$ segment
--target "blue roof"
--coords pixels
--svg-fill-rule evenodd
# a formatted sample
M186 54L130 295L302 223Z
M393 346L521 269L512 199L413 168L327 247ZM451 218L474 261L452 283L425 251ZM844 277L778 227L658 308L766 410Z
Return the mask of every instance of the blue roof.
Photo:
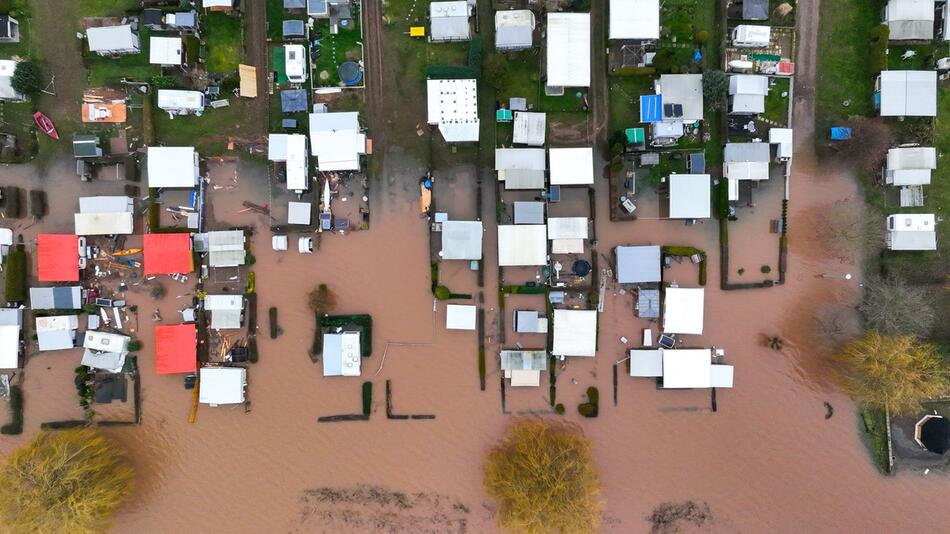
M282 112L287 113L300 112L307 111L308 107L307 102L307 91L302 89L296 89L292 90L285 90L281 91L281 108Z
M663 106L662 99L662 95L640 95L640 122L645 123L650 123L662 121L662 110Z

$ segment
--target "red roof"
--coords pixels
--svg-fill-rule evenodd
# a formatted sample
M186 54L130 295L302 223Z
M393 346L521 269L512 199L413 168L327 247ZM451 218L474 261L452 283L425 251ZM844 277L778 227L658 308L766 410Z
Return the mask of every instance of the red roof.
M79 281L79 264L78 239L76 235L50 234L38 234L38 248L37 261L39 282L72 282Z
M169 233L167 234L145 234L143 238L144 258L144 275L150 275L184 273L189 273L193 271L193 261L191 249L191 239L188 233Z
M156 356L155 354L156 373L161 374L189 373L196 371L196 328L194 324L180 324L178 325L157 325L155 330Z

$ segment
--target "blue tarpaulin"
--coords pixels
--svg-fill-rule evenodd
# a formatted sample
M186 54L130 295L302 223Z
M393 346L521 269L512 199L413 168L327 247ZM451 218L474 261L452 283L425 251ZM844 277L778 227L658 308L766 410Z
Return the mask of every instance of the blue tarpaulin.
M643 123L650 123L662 121L662 110L663 106L662 99L662 95L641 95L640 100L640 121Z
M831 140L847 140L852 138L852 132L851 128L843 127L831 127Z

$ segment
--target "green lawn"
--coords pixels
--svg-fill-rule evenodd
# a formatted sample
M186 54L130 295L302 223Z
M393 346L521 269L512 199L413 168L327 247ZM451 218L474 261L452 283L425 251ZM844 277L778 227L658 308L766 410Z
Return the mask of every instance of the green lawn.
M405 26L408 33L408 25L412 24L417 25L425 25L428 33L428 22L424 20L428 14L429 3L421 0L383 0L383 19L387 24Z
M75 1L78 5L78 12L81 17L101 17L114 16L119 17L124 15L129 12L140 12L142 8L140 0L68 0Z
M110 84L122 78L141 80L147 80L162 73L160 67L149 63L149 52L150 30L143 26L139 31L141 47L141 51L137 54L124 55L116 58L105 57L86 51L86 61L89 72L89 86L96 87Z
M891 44L889 47L888 62L888 68L891 70L936 70L936 60L946 55L942 50L946 50L946 46L932 44L907 46ZM911 52L915 55L906 59L902 57L907 52Z
M241 136L241 122L249 101L237 98L230 98L230 107L218 109L207 108L203 116L179 116L172 119L164 112L156 107L153 114L156 142L173 146L195 146L203 157L223 154L226 149L227 137L230 135Z
M765 111L763 118L773 121L782 125L787 125L789 105L789 96L790 78L772 78L775 84L771 86L765 100Z
M32 33L32 16L29 7L29 0L6 0L5 5L1 6L0 13L8 13L14 17L19 22L20 28L20 42L16 43L0 44L0 58L4 59L16 56L19 57L29 57L32 55L30 49Z
M323 32L320 41L320 58L317 60L313 74L315 78L315 85L322 86L341 86L338 67L347 61L362 61L362 41L360 30L358 14L354 13L354 24L348 28L340 28L338 34L330 34L329 21L321 20L315 24L315 29Z
M881 22L879 0L837 0L833 2L825 2L821 5L816 92L816 142L820 144L826 140L827 131L830 126L854 115L869 115L873 112L872 97L874 77L870 69L869 60L870 30ZM849 102L848 106L842 105L845 101Z
M717 16L716 2L707 0L667 0L662 3L662 11L661 15L662 27L661 37L658 43L658 48L672 48L677 65L691 65L696 45L693 40L697 34L704 31L709 33L703 51L705 64L719 69L720 59L719 41L716 34L720 31Z
M242 21L240 17L232 16L222 13L212 12L204 16L205 37L207 49L206 68L211 73L230 75L236 71L242 58Z
M34 111L34 102L27 101L22 103L0 102L0 132L14 134L17 138L17 156L13 159L21 159L28 158L37 151L37 146L32 115ZM21 42L10 44L0 44L0 58L4 59L14 57L27 58L32 57L31 49L32 19L29 7L29 0L5 0L0 3L0 8L17 19L20 25Z
M640 112L639 103L641 95L650 94L655 94L653 77L649 76L639 75L635 76L614 76L609 79L609 108L610 112L609 125L609 130L611 134L633 127L647 127L640 123Z
M507 72L496 92L496 99L506 104L511 97L519 97L526 98L529 108L538 108L540 104L540 95L543 89L540 77L539 56L537 51L530 50L505 54L507 62Z
M267 38L272 41L277 42L282 41L282 23L284 19L298 19L301 17L297 14L283 9L283 0L266 0L267 26Z

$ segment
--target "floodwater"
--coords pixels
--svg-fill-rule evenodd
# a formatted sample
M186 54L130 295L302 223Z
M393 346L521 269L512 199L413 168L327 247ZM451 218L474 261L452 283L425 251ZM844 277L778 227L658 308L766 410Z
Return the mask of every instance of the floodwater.
M371 230L324 237L315 255L271 251L268 217L241 211L240 201L265 199L269 188L261 165L241 162L237 188L209 188L214 207L212 228L251 226L259 306L261 359L249 372L250 409L201 407L194 425L187 422L191 399L178 376L156 376L149 348L141 352L144 409L142 426L107 431L128 447L138 472L138 490L118 516L116 532L360 532L381 529L487 532L496 529L480 480L482 457L514 416L501 413L498 364L490 357L486 392L478 387L476 334L444 330L444 304L434 305L429 288L427 221L418 217L415 183L396 182L370 192L373 214ZM721 292L718 286L718 231L713 223L688 227L676 221L648 220L609 224L606 186L598 194L598 252L607 255L615 244L657 243L698 246L710 254L705 335L690 342L724 347L736 370L736 388L718 392L718 412L712 413L707 391L657 391L650 381L619 376L618 406L612 406L612 363L624 356L620 336L639 340L639 325L634 322L631 296L608 291L600 328L600 352L595 360L571 360L559 374L557 397L593 441L607 505L604 532L646 531L646 517L659 503L689 499L708 502L714 519L706 526L713 531L877 531L922 530L950 519L945 504L948 480L906 473L888 479L877 474L859 438L854 404L828 385L829 364L815 318L828 309L845 315L857 292L857 264L830 257L800 216L857 194L849 177L818 171L807 151L795 161L791 192L789 277L787 285L765 290ZM307 355L314 331L305 293L324 282L336 293L339 313L369 313L374 317L373 356L364 362L362 379L326 378ZM78 353L53 353L31 358L26 369L26 435L0 441L4 454L36 432L41 421L79 416L71 380ZM13 225L30 240L34 231L67 231L80 187L67 162L53 165L44 179L35 178L28 167L4 167L0 185L44 183L56 187L49 218L27 229L27 219ZM319 488L355 489L361 483L417 496L408 510L376 503L364 495L327 497ZM369 422L318 424L318 416L359 412L361 380L374 382L374 414ZM538 390L509 391L507 410L514 413L547 412L547 376ZM574 409L589 385L600 387L603 407L597 420L581 420ZM392 380L394 412L436 415L429 421L386 420L383 392L385 379ZM173 322L187 287L167 279L168 297L159 305L166 322ZM283 334L274 341L267 336L266 309L276 305ZM770 350L761 343L764 335L779 335L788 341L782 353ZM686 264L673 270L681 285L693 285L695 272ZM95 181L90 188L98 193L118 193L122 186ZM140 336L146 348L152 346L151 325L143 319ZM738 248L758 246L735 231L729 238ZM496 306L496 292L484 290L486 313ZM527 296L507 308L541 306ZM494 261L494 240L486 238L486 260ZM833 419L824 420L824 401L836 407ZM144 295L136 295L143 315L149 312ZM492 288L496 278L488 273L485 288ZM491 338L488 355L499 346Z

